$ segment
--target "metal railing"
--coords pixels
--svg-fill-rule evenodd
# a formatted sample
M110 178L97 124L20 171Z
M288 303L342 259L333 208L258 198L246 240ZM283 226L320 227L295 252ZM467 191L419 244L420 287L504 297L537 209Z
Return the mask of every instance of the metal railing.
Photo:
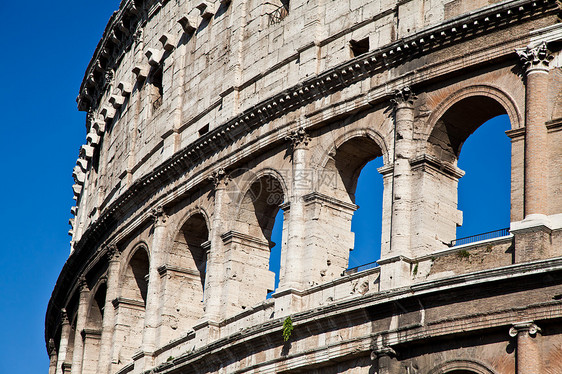
M354 274L358 272L374 268L379 266L379 264L375 261L373 262L372 262L365 264L352 268L345 270L342 275L347 275Z
M468 244L480 241L497 238L506 236L510 235L509 228L505 228L493 231L492 231L471 236L467 237L459 238L451 241L448 245L450 247L455 247L461 245Z

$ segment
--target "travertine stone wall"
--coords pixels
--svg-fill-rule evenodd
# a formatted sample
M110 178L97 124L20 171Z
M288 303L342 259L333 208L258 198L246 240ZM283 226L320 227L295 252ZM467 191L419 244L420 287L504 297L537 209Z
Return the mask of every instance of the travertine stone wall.
M86 71L78 99L79 109L88 112L86 139L73 172L76 206L72 207L71 252L51 297L45 322L51 373L278 373L282 372L355 373L527 373L530 367L559 372L562 262L561 133L562 60L558 2L551 0L471 1L467 0L345 1L323 0L200 0L124 0L110 21ZM456 166L463 143L487 120L506 113L511 123L511 234L451 248L464 217L458 206L458 182L466 172ZM355 190L362 167L374 158L382 158L383 208L372 215L382 218L380 259L371 267L347 270L355 238L350 226L356 209ZM280 281L277 290L269 265L273 226L278 210L283 210ZM292 320L294 331L283 341L283 325Z

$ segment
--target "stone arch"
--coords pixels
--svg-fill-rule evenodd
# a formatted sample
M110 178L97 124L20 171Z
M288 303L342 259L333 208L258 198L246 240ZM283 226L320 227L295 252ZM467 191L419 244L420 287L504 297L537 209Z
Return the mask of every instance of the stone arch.
M106 297L107 287L106 279L102 278L91 291L85 328L82 333L82 337L84 341L84 348L82 362L82 372L95 374L99 357L99 349L103 324L103 317Z
M356 129L353 129L341 135L334 140L332 144L325 148L330 150L324 154L320 162L320 166L324 168L328 162L335 154L337 149L346 142L354 138L368 138L375 142L381 150L383 159L385 165L388 164L390 155L389 156L388 147L384 139L378 132L371 128L360 128Z
M163 325L168 329L167 336L172 338L176 335L175 331L181 326L191 328L204 315L204 307L203 303L206 277L208 252L210 248L210 229L208 216L204 210L198 207L188 211L178 227L173 231L173 242L167 252L167 264L161 270L163 295L162 312Z
M427 374L497 374L496 371L490 368L484 363L480 361L472 359L456 359L454 360L450 360L442 363L427 372Z
M278 181L281 188L284 196L289 196L289 189L287 181L285 177L277 169L266 167L254 172L255 171L245 170L243 174L241 182L235 183L229 189L236 188L238 193L236 201L236 210L239 211L244 199L245 195L254 183L264 177L270 177L275 179Z
M306 246L314 249L315 260L306 265L307 284L311 285L323 283L339 277L348 266L350 252L354 247L355 236L351 229L352 220L354 213L358 207L355 203L355 192L361 171L367 163L378 157L382 157L384 162L388 163L388 149L384 140L375 130L368 128L359 128L347 132L336 138L330 146L326 147L330 151L320 160L319 181L315 192L306 198L308 216L307 220L312 235L308 235ZM382 212L372 212L376 214L382 216Z
M116 310L115 317L116 321L114 335L115 351L121 364L117 367L128 364L132 358L133 353L138 350L142 343L142 332L144 328L144 322L148 285L149 264L150 258L148 246L142 241L133 246L125 258L120 277L120 295L113 303Z
M276 215L280 208L281 203L285 200L287 190L283 180L277 171L268 168L260 170L251 177L248 183L244 183L236 207L234 214L233 230L222 235L223 242L225 247L225 256L230 259L226 266L229 278L233 280L228 285L229 298L241 290L245 292L238 297L233 297L233 304L243 308L256 304L264 300L268 292L275 289L275 274L269 270L270 249L275 245L271 240L272 231Z
M470 85L459 90L443 100L429 118L429 133L426 145L425 165L436 163L438 168L424 175L428 185L434 191L439 191L440 210L437 214L441 223L437 235L442 243L447 243L456 238L457 227L461 226L463 222L462 212L458 208L458 182L465 173L456 166L463 144L475 131L487 121L499 115L506 114L510 117L512 129L522 128L523 124L523 118L513 98L503 90L493 85ZM415 166L419 173L423 169Z
M471 134L486 121L501 114L508 114L512 129L522 128L524 123L523 117L512 97L501 89L492 85L476 85L462 88L442 101L431 115L429 121L428 152L442 161L455 162L459 155L462 145ZM464 114L470 109L470 117Z

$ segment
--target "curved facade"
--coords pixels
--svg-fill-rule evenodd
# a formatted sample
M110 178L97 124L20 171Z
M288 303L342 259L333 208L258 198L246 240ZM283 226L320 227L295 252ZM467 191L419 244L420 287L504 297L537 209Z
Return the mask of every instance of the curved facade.
M71 252L51 296L46 317L46 339L51 373L317 373L459 374L562 373L562 106L562 31L557 0L393 0L383 1L283 0L261 1L123 0L111 19L87 69L77 101L79 109L87 112L87 136L74 170L76 207L72 207ZM463 222L457 206L457 183L465 173L456 166L463 143L484 122L503 113L509 115L511 146L511 228L498 236L455 246L456 227ZM383 195L382 220L381 258L375 267L346 270L354 241L350 223L356 209L355 188L363 165L382 157ZM269 264L273 224L280 208L283 212L280 279L277 288Z

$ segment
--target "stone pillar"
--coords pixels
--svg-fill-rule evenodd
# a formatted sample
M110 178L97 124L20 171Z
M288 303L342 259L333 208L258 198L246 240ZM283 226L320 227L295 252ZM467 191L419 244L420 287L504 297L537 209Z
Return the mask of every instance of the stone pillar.
M384 347L375 350L371 352L371 360L376 361L375 365L375 372L378 374L389 374L393 373L393 367L394 359L396 356L396 352L390 347Z
M163 208L160 206L153 209L151 213L154 220L152 245L150 251L149 274L149 280L147 290L147 296L145 314L142 349L146 360L145 367L149 367L153 365L149 357L152 357L157 345L157 338L158 328L160 321L159 315L160 297L160 277L158 269L163 263L164 248L163 248L166 231L167 216Z
M115 309L112 301L118 298L119 285L120 253L115 245L111 245L108 250L109 263L107 273L107 283L106 296L105 300L102 327L102 332L100 344L100 350L98 364L97 373L102 374L110 373L111 371L112 360L111 353L113 337L113 333L115 324Z
M410 161L414 154L413 136L414 118L414 102L417 98L407 86L396 92L393 101L395 108L394 160L392 180L392 208L390 246L388 253L381 253L381 259L379 263L381 267L381 289L387 289L407 285L410 281L410 264L408 260L412 257L411 248L411 239L412 185L412 174Z
M303 288L303 270L301 265L305 255L305 248L304 237L305 233L304 196L307 192L303 183L306 176L306 156L310 139L304 128L300 128L291 132L286 138L292 141L292 179L288 228L288 238L284 256L284 267L281 269L279 290L291 289L300 290Z
M88 301L90 292L85 278L81 277L79 281L80 294L79 295L79 303L77 313L75 334L72 365L71 370L71 374L82 374L82 362L84 350L84 345L82 333L85 327L88 310Z
M526 78L525 127L525 156L524 207L525 217L534 214L548 214L547 189L547 130L545 125L547 118L547 101L545 96L548 91L549 62L553 58L547 48L546 43L542 42L538 45L516 50L522 62Z
M205 319L208 321L219 322L223 316L222 313L222 284L224 272L223 271L223 242L221 235L225 231L223 214L226 214L226 189L230 179L224 169L220 168L214 172L209 178L214 183L214 211L211 225L210 240L210 248L207 258L207 270L205 280L204 303L205 301Z
M53 339L51 338L48 343L49 357L50 362L49 365L49 374L55 374L56 372L57 365L58 359L58 355L55 344Z
M541 333L541 330L538 326L531 322L515 323L509 332L510 336L517 339L516 358L516 374L538 374L542 373L542 368L540 356L540 348L537 341L537 333Z
M546 126L547 114L547 104L546 95L548 91L549 71L549 64L553 57L548 50L546 42L516 50L522 62L526 82L525 123L524 188L524 220L519 222L512 222L511 231L515 237L515 262L522 262L551 257L550 231L548 217L548 205L547 189L548 179L547 130Z
M61 309L61 336L59 344L59 350L57 360L56 370L55 373L58 374L63 374L63 364L66 361L69 347L68 347L70 336L71 328L65 308Z

